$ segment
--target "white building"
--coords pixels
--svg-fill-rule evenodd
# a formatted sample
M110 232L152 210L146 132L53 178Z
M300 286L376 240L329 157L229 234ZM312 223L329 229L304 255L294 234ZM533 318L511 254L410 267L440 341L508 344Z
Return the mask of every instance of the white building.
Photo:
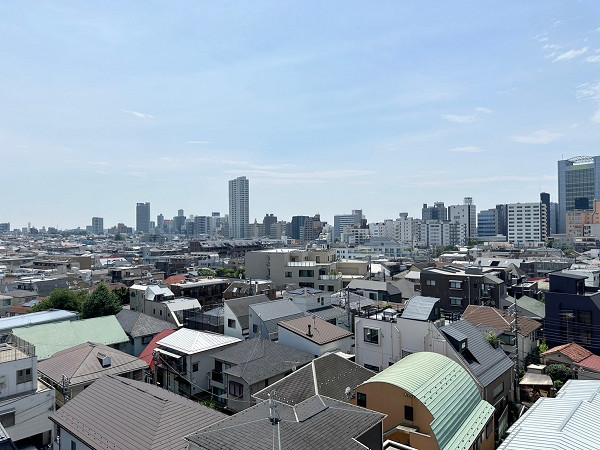
M507 231L509 243L516 244L537 244L546 240L546 205L537 202L535 203L523 203L507 204Z
M466 226L466 233L468 237L476 237L477 233L477 220L476 207L473 203L471 197L464 197L464 204L460 205L452 205L448 207L448 220L454 223L458 223Z
M103 219L104 218L98 217L93 217L92 220L92 233L96 235L100 235L104 234Z
M244 176L229 181L229 237L234 239L247 237L245 234L247 225L249 224L249 180Z

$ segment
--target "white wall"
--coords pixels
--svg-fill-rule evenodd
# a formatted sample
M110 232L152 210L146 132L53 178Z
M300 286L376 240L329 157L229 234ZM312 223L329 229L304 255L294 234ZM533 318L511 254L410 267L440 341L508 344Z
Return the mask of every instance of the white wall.
M76 450L94 450L89 447L65 430L65 429L61 429L60 434L60 443L59 450L71 450L71 442L76 442Z
M340 351L351 354L353 341L352 336L347 337L336 341L321 345L319 345L280 326L278 328L279 343L280 344L318 356L331 351Z
M244 341L243 331L240 324L237 320L236 317L228 306L226 301L224 303L224 333L226 336L230 336L238 338ZM235 328L229 328L228 325L229 320L235 320Z

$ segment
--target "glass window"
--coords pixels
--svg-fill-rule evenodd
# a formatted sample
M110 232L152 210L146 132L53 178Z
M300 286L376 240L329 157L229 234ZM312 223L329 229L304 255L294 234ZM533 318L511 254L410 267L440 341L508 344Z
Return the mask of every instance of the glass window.
M435 286L435 280L428 279L427 281L426 279L426 285L429 286Z
M367 404L366 399L366 394L362 393L358 392L360 393L357 393L357 406L364 407L366 408Z
M450 288L453 289L461 289L462 285L463 284L459 281L450 281Z
M258 333L258 326L257 324L253 324L252 327L253 333L256 333L254 334Z
M591 325L592 321L591 316L591 311L578 311L577 314L578 322L582 324L589 325Z
M197 362L192 364L192 370L193 372L197 372L199 369L199 362L198 364Z
M23 383L30 382L32 379L31 367L27 369L17 370L17 384L21 384Z
M0 416L0 422L4 428L11 427L15 425L15 413L14 411L12 412L6 413Z
M450 299L450 304L453 306L462 306L462 298L458 298L452 297Z
M370 343L375 344L379 344L379 330L374 328L364 328L364 341Z
M236 323L235 319L228 319L227 325L229 329L230 328L235 329L236 327Z
M413 414L414 414L412 406L405 405L404 408L404 410L405 420L409 421L413 421L414 419Z
M229 381L229 394L233 396L238 398L243 397L243 385L239 383L233 381Z

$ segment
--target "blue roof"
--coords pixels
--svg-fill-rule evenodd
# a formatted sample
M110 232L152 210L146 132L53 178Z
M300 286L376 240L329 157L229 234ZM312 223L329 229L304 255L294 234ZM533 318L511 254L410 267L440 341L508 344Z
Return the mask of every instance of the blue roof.
M16 328L53 322L72 320L78 320L78 313L62 310L50 310L48 311L43 311L16 316L12 317L0 318L0 331L8 331Z

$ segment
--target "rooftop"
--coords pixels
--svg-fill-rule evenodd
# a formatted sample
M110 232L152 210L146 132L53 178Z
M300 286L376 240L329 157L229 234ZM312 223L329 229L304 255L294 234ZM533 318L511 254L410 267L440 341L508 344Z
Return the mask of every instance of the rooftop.
M317 317L305 316L290 320L279 322L279 326L319 345L321 345L339 340L353 335L352 333L342 328L325 321ZM311 328L311 336L308 335L309 325Z
M167 322L137 311L124 309L115 316L126 333L134 338L137 337L152 335L159 333L165 329L175 329L176 326Z
M166 347L166 348L175 350L184 354L194 354L217 348L222 346L240 342L240 339L215 333L193 330L185 328L181 328L173 333L157 342L157 346L161 348Z

